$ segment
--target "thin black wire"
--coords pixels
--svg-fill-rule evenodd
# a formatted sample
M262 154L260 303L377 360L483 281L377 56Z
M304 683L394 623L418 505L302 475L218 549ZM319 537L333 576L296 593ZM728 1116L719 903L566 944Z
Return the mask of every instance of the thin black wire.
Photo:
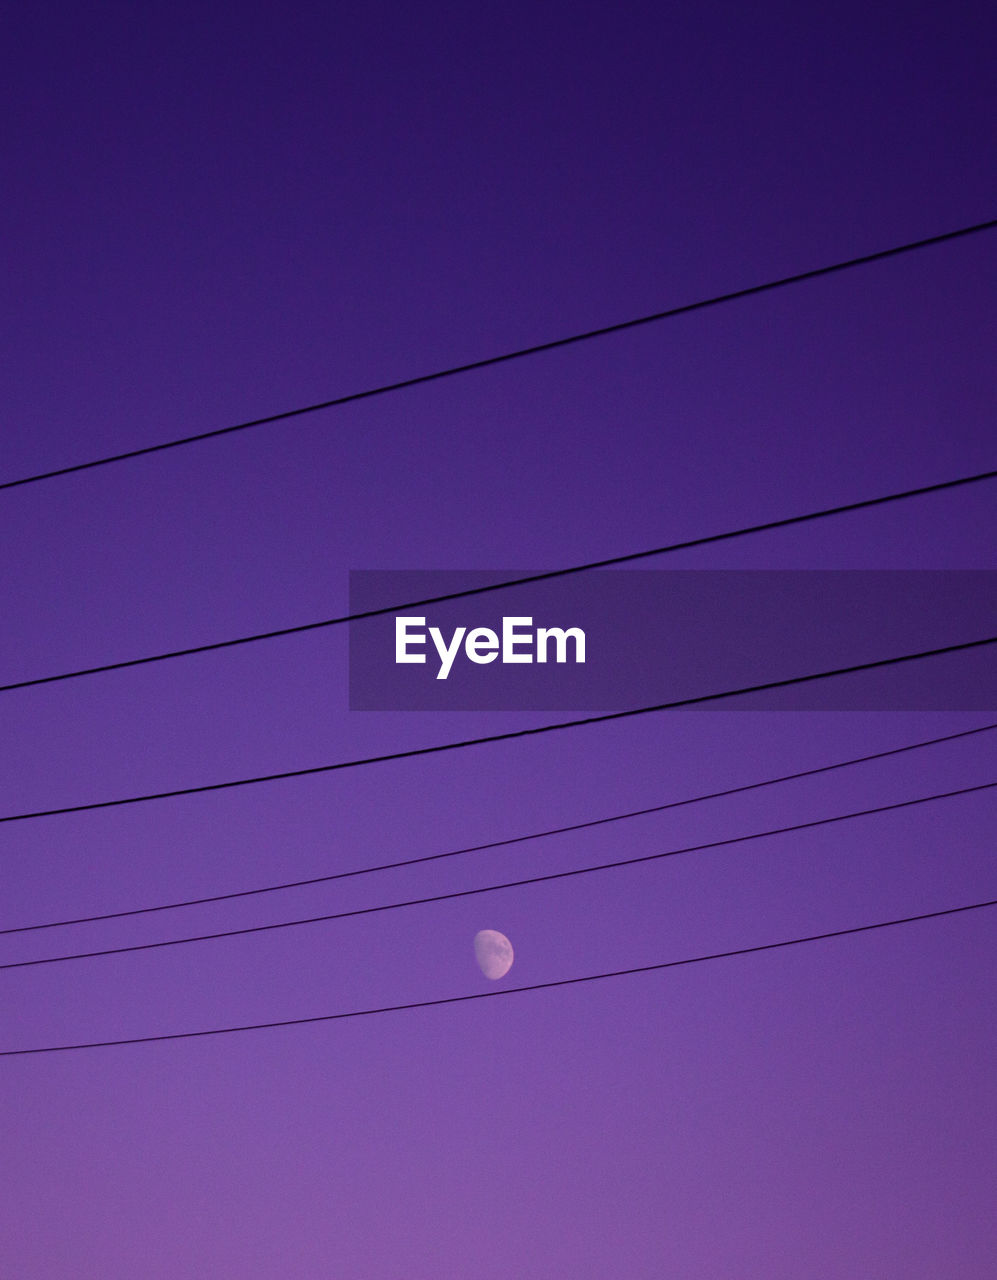
M0 929L0 936L25 933L73 925L87 924L208 904L305 887L443 860L474 852L485 851L597 827L743 793L921 749L959 739L997 730L997 722L779 776L648 807L443 852L288 882L180 901L68 919Z
M337 397L302 407L152 445L142 447L0 483L0 490L10 489L167 450L399 391L565 347L770 291L947 242L997 227L997 218L933 236L697 301L557 339Z
M997 781L972 786L790 825L659 852L495 884L316 916L146 943L51 956L0 964L0 970L18 969L146 951L275 931L449 901L515 888L519 888L652 862L688 853L705 851L829 825L992 789Z
M281 1028L448 1005L500 996L506 996L658 971L770 951L973 911L997 905L994 899L862 925L725 951L571 978L456 996L302 1018L131 1038L0 1051L0 1057L23 1056L188 1039Z
M0 693L23 689L205 653L341 625L445 602L601 569L611 568L666 554L714 544L758 533L775 530L956 488L997 478L997 468L944 481L730 530L555 570L540 572L486 585L459 590L391 606L386 606L228 639L2 684Z
M0 816L0 823L30 820L200 794L435 754L640 716L646 714L714 702L734 697L800 685L837 676L902 664L906 662L977 648L997 643L997 635L976 640L768 682L583 718L378 755L275 773L113 799Z

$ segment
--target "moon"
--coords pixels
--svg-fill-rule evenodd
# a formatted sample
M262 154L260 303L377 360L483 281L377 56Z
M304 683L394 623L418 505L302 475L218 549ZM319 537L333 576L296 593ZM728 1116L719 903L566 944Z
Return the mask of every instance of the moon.
M508 938L500 932L489 929L478 931L474 939L474 950L477 961L484 975L491 980L498 980L505 976L513 965L514 955L512 946Z

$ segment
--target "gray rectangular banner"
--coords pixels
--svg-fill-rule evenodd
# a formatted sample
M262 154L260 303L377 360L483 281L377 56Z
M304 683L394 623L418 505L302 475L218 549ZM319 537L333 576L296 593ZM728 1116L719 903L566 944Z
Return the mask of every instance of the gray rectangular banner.
M997 570L665 570L593 571L418 607L405 607L405 603L526 576L528 571L357 571L351 572L350 612L389 608L390 613L350 623L350 707L355 710L610 710L700 698L704 709L795 710L991 710L997 707L997 645L989 644L864 671L718 699L717 694L997 637Z

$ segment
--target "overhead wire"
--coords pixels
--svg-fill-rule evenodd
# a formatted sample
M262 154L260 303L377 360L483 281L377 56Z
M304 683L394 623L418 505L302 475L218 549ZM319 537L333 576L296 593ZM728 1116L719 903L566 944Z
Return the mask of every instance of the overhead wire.
M20 934L76 925L89 924L221 902L307 887L454 858L468 853L486 851L594 828L745 793L874 761L997 730L995 722L815 767L642 808L533 832L421 856L274 884L166 903L0 929L0 936Z
M323 401L230 425L57 468L0 483L0 490L12 489L189 445L419 386L614 334L880 261L945 243L997 228L997 219L990 219L946 232L714 296L559 338L336 397Z
M412 601L354 612L314 621L181 648L8 682L0 685L0 693L4 693L172 660L347 624L437 604L603 569L609 569L651 558L784 528L997 479L997 468L943 481L780 518L558 569L539 572L497 582L439 594Z
M522 358L815 278L994 228L997 219L593 330L261 418L1 483L0 489L10 489L256 427ZM0 686L2 692L268 639L599 568L607 568L658 555L995 478L995 470L927 486L595 562L337 618ZM0 1051L2 1057L175 1040L337 1020L547 989L745 955L997 906L997 899L745 948L527 986L283 1021L134 1038ZM996 637L989 638L718 693L546 726L283 773L76 806L0 817L0 821L16 821L241 786L526 736L762 691L994 643ZM7 968L173 945L381 911L577 875L798 830L991 788L995 782L682 849L428 898L211 935L3 965ZM994 728L983 727L757 783L624 814L399 863L196 900L213 901L321 882L528 840L602 824L825 771ZM191 901L88 918L103 919L195 904ZM86 921L82 919L6 930L11 933Z
M676 968L770 951L971 912L997 906L994 899L860 925L761 944L639 966L570 978L434 999L299 1018L110 1040L71 1043L18 1049L0 1050L0 1057L15 1057L181 1040L307 1025L462 1003L496 997L509 996Z
M0 823L25 821L202 794L443 753L504 741L509 741L687 707L702 705L751 694L798 686L834 677L893 666L922 659L971 650L997 643L997 635L979 639L772 681L571 720L337 762L225 781L10 814L0 815Z
M985 783L765 830L682 847L494 884L308 917L178 938L2 963L0 970L19 969L162 949L172 947L264 933L449 901L639 865L689 853L712 850L835 824L863 817L891 812L940 800L964 796L997 787L997 780Z

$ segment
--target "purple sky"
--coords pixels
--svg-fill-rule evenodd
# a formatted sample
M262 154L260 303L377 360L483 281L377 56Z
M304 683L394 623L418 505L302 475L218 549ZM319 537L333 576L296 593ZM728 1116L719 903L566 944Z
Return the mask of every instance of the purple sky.
M287 409L823 265L996 216L993 7L978 2L892 11L874 6L625 5L136 7L119 3L25 9L6 18L4 40L3 480ZM1 1060L0 1274L21 1280L505 1277L974 1280L992 1274L995 1238L994 916L986 911L740 959L442 1008L208 1039ZM0 683L330 616L346 610L349 569L552 569L995 467L994 232L819 281L416 390L0 494ZM537 983L790 938L995 897L992 791L810 832L482 897L237 939L0 973L0 1049L292 1018L492 990L473 960L476 931L501 929L517 950L506 985ZM3 825L1 927L113 911L419 856L668 801L986 723L980 713L680 713L207 796ZM340 629L2 695L2 814L297 768L560 719L535 713L349 713L345 634ZM623 824L406 870L209 907L0 939L0 963L344 910L731 836L997 779L997 735L985 735L851 770ZM995 488L983 485L671 558L681 568L995 568Z

